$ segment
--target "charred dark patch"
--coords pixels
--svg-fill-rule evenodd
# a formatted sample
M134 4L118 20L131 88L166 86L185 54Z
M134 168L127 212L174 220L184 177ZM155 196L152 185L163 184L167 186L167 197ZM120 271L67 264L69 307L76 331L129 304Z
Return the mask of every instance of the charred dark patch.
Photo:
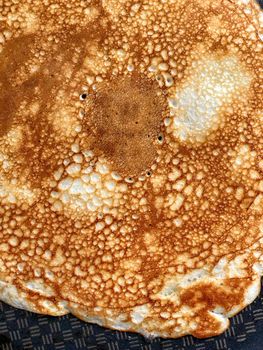
M91 111L91 118L86 120L87 128L90 128L94 135L94 141L92 141L92 148L107 157L114 165L114 169L126 176L132 176L137 175L151 166L155 159L156 155L158 135L160 135L162 122L166 107L165 99L160 93L158 86L151 81L138 75L128 77L115 79L108 84L101 87L92 98Z

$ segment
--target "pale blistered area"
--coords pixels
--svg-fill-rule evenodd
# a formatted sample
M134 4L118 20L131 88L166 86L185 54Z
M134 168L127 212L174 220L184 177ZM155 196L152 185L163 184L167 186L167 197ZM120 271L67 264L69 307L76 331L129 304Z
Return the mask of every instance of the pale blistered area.
M199 337L208 337L222 333L228 327L230 318L255 299L259 292L263 266L263 145L262 140L263 96L262 13L253 1L170 0L130 1L114 0L92 1L40 0L4 1L0 6L0 299L17 307L51 315L62 315L70 312L86 321L125 331L135 331L147 336L178 337L189 334Z
M171 94L170 100L171 112L174 116L171 128L176 136L182 140L191 140L198 141L205 140L205 136L212 129L216 129L220 124L224 124L223 118L220 114L220 108L225 105L232 106L234 97L245 104L247 94L251 79L248 73L244 71L235 57L225 57L221 59L212 59L208 57L200 61L193 62L194 69L189 69L195 71L188 73L188 81L184 84L185 86Z

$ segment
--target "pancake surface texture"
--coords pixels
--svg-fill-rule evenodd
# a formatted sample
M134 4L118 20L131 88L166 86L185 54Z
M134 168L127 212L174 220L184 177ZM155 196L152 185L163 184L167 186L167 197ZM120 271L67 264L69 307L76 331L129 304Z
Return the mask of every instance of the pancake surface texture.
M115 329L139 332L147 336L179 337L189 333L199 338L221 334L229 326L229 319L258 296L263 268L263 38L262 13L254 1L210 0L100 0L1 0L0 8L0 299L16 307L51 315L73 314L84 320Z

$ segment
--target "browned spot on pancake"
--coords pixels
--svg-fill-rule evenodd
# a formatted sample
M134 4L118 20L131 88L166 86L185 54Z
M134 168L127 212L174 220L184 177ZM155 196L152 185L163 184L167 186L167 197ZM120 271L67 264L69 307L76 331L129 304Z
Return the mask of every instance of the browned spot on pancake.
M24 37L12 40L6 45L4 50L1 56L0 63L0 137L6 134L9 130L11 126L14 115L19 104L24 97L29 94L28 87L24 91L16 87L11 84L10 78L19 67L29 58L31 53L31 49L34 43L34 38L31 34L30 36L24 36Z
M151 166L154 161L156 156L157 138L161 130L162 121L165 113L165 100L156 83L151 81L146 78L139 75L133 75L123 78L116 78L109 83L102 85L92 97L92 108L91 117L87 122L87 127L91 129L94 134L95 140L92 147L106 156L108 160L114 163L114 168L123 175L137 175Z
M9 92L3 89L3 93L1 94L0 101L0 137L6 133L9 129L12 121L12 115L13 103L14 103L12 99L10 99Z
M56 136L51 123L47 119L54 105L58 93L62 86L68 95L72 95L72 88L65 76L65 65L72 66L72 76L76 75L81 66L86 53L86 45L91 36L98 36L98 34L93 35L88 32L73 34L69 31L61 34L61 41L55 45L41 42L37 35L26 35L9 41L5 48L0 60L0 137L5 135L12 127L22 126L23 140L20 147L17 151L15 166L18 173L26 175L28 182L35 187L40 186L42 180L50 177L57 165L58 157L58 149L62 152L63 146ZM30 69L34 66L31 61L41 52L44 59L40 57L37 68L31 73ZM76 42L78 42L78 59L72 64L74 53L76 56ZM36 112L32 112L31 108L33 104L37 105ZM15 169L11 168L9 176L13 174Z
M225 282L229 289L225 289L220 286L215 286L209 283L203 284L199 284L185 291L181 294L181 298L185 305L192 307L198 305L199 309L199 315L202 315L202 322L200 322L197 328L193 333L194 336L198 338L203 338L215 335L219 333L220 326L220 322L211 315L211 311L216 309L220 305L224 305L225 310L229 312L244 296L246 289L252 281L248 278L238 279L234 278L228 280Z

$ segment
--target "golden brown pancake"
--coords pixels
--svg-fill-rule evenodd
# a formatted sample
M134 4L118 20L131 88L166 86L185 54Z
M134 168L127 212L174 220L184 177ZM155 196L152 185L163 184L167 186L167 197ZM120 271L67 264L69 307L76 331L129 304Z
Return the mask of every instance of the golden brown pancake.
M124 0L81 1L53 0L3 0L0 7L0 298L11 305L43 314L60 315L71 313L84 320L120 330L133 331L152 336L177 337L189 334L199 337L207 337L222 333L229 326L229 318L253 301L259 293L261 276L263 272L263 132L263 58L262 13L253 1L169 0L128 1Z

